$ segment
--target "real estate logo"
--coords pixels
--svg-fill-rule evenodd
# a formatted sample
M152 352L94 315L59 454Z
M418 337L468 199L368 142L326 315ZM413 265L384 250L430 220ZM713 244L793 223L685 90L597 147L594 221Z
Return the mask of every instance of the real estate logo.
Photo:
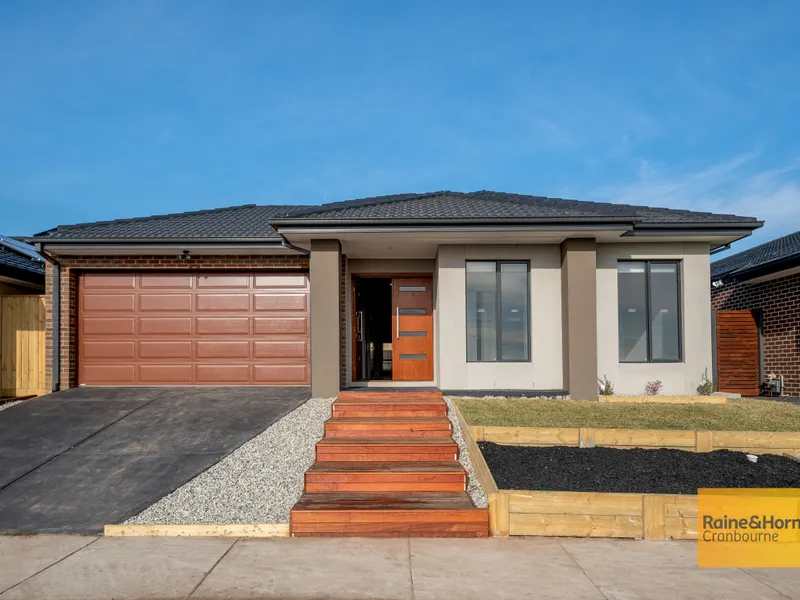
M698 566L703 567L800 567L800 489L702 489L698 490Z

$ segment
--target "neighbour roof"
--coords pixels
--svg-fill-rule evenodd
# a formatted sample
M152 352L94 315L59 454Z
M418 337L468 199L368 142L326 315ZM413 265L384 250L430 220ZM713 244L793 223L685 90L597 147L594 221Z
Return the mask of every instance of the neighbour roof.
M124 241L137 240L148 241L191 240L195 241L206 240L249 240L260 241L280 238L269 222L275 217L288 215L305 206L271 205L259 206L251 204L225 208L125 219L59 226L53 229L39 233L28 240L45 241L57 240L70 241Z
M711 263L711 276L714 280L731 277L758 269L767 269L771 266L775 266L777 271L784 265L786 261L795 258L800 259L800 231L782 237L729 256Z
M45 270L43 258L36 253L33 247L0 235L0 274L17 279L28 281L43 281Z
M421 194L405 194L376 197L312 206L282 205L248 205L202 211L72 225L62 225L34 236L27 241L97 242L200 241L277 241L279 236L272 224L280 227L299 224L314 225L341 223L357 225L379 222L386 224L473 223L632 223L638 227L662 228L679 227L724 227L754 229L763 224L754 218L712 213L593 202L483 191L466 193L446 191Z
M448 191L441 191L423 194L406 194L376 197L327 204L307 208L286 217L274 219L275 224L323 221L454 221L542 221L565 220L598 221L631 221L652 225L695 224L711 225L728 224L756 226L761 225L755 218L711 213L554 198L485 191L465 193Z

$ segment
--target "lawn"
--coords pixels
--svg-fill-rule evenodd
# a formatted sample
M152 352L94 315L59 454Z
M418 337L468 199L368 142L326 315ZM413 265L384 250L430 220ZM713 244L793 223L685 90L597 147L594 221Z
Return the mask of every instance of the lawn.
M590 427L603 428L768 431L800 431L800 405L755 399L731 399L727 405L615 404L603 404L591 401L512 398L455 398L456 403L469 425L533 427Z

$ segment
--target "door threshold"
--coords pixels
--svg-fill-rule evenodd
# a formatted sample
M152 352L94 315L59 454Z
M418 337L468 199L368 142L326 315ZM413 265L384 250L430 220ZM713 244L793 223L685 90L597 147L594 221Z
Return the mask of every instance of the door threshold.
M348 387L348 389L359 388L364 389L368 388L372 389L377 388L407 388L411 387L416 388L439 389L434 381L401 381L379 380L367 381L352 382Z

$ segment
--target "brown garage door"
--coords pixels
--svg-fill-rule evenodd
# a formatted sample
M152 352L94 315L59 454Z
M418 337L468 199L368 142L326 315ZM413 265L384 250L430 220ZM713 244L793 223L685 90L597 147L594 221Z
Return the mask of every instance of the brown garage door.
M716 314L716 343L718 390L750 396L757 396L759 392L759 332L756 317L750 310L718 310Z
M88 273L80 277L78 336L78 382L87 385L309 385L309 289L307 273L252 273L248 274L143 272L134 274Z

